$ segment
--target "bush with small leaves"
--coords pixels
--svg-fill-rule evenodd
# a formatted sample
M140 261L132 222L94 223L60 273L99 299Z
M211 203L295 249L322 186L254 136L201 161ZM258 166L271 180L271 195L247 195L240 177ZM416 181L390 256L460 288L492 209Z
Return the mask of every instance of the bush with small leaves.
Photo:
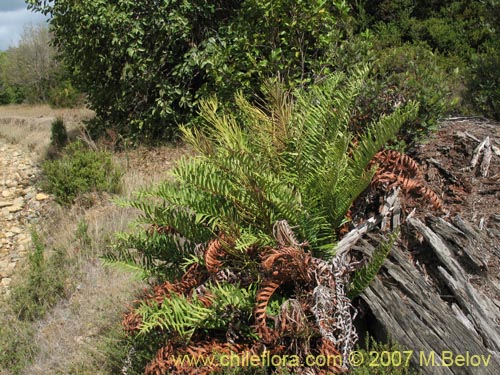
M47 161L42 165L43 175L43 180L42 184L47 191L55 195L56 201L62 204L71 204L79 194L95 191L100 192L106 191L112 193L117 193L120 189L123 172L120 167L115 164L110 153L102 151L96 151L89 149L82 141L77 141L66 146L60 159L51 161Z
M51 144L56 150L60 150L67 145L68 141L68 135L66 127L64 123L63 119L59 118L52 122L51 127Z

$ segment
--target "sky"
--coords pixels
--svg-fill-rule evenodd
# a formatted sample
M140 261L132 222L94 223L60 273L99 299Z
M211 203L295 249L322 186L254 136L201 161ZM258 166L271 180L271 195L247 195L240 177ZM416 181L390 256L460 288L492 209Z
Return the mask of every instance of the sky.
M9 46L13 46L17 45L23 30L24 25L32 23L35 24L44 22L46 17L38 13L34 13L28 10L24 0L0 0L0 50L6 50Z

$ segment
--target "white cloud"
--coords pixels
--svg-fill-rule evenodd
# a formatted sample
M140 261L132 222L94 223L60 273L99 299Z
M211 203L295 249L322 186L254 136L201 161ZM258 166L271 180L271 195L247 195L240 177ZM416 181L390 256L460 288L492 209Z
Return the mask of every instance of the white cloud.
M24 0L2 0L2 2L0 5L0 12L9 11L10 11L22 8L26 8L26 4Z
M38 13L34 13L24 8L20 8L12 11L0 11L0 50L4 50L11 46L17 45L23 30L24 25L31 23L35 24L45 22L46 17Z

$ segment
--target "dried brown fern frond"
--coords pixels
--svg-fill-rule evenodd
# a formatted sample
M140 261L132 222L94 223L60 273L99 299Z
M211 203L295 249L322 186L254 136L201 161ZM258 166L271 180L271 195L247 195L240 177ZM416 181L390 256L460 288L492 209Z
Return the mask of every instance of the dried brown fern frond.
M310 253L306 253L303 249L294 247L285 247L277 249L273 249L267 252L263 256L263 260L261 264L265 273L272 274L272 278L283 280L298 280L309 281L308 267L312 257Z
M385 173L375 176L372 182L375 186L383 184L387 184L389 189L396 186L401 187L402 191L407 194L416 193L431 203L433 207L437 210L442 208L442 201L436 193L426 186L422 180L409 178L397 175L393 173L389 172L385 172Z
M238 355L243 356L247 353L252 353L246 345L231 344L214 340L210 341L202 340L197 340L196 343L187 346L174 348L172 345L168 345L158 350L155 359L146 367L145 374L164 375L168 374L173 375L201 374L206 375L216 372L221 369L221 363L216 360L216 355L224 354L229 355Z
M391 172L398 175L411 176L421 176L421 172L420 168L418 164L414 159L407 155L394 150L383 150L374 155L370 165L376 164L375 163L379 165L379 170L381 173L386 172Z
M420 195L430 201L434 208L434 209L439 210L437 209L442 209L443 205L443 202L441 198L431 189L425 186L421 186L419 190Z
M435 210L442 209L442 202L435 192L425 186L422 176L421 170L417 162L407 155L394 150L384 150L377 153L371 161L371 165L377 164L379 168L372 180L372 186L379 186L385 184L389 188L397 186L401 187L402 191L407 194L416 193L431 203Z
M133 333L139 330L140 327L142 323L142 319L141 316L134 311L130 311L124 315L124 317L122 320L122 325L125 331L129 334Z
M205 251L204 256L205 264L207 269L210 274L216 274L221 268L223 264L220 259L225 256L225 252L222 247L222 239L215 239L210 241Z
M205 276L202 272L199 263L193 263L184 274L179 281L172 283L167 281L160 285L153 287L153 295L149 295L146 299L154 299L158 304L162 303L164 299L170 295L170 293L174 293L180 295L187 295L194 287L198 286Z
M266 312L270 299L275 292L282 284L280 281L270 280L264 280L259 290L256 295L256 306L254 312L254 318L256 326L256 330L259 335L264 342L270 342L274 341L276 334L266 325L267 314Z
M325 357L326 361L326 365L321 368L320 374L340 374L347 373L348 370L346 365L343 361L342 354L339 352L334 343L322 337L320 348L320 353Z

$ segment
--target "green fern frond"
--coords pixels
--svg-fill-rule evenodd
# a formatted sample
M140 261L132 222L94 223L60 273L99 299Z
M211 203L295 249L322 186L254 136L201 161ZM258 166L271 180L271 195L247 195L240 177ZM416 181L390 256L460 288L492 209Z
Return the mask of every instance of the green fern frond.
M235 318L227 312L234 311L244 312L248 319L251 315L255 300L255 287L251 286L246 289L227 283L210 285L208 289L211 303L210 307L205 307L195 294L190 298L173 293L166 298L161 305L153 302L143 303L135 310L141 317L140 334L146 334L155 329L160 329L177 335L184 341L188 341L197 329L222 329L227 328L229 321Z
M350 283L349 297L352 298L356 297L364 291L375 277L379 271L394 245L399 235L399 230L390 234L388 240L379 244L373 253L371 260L361 269L355 272Z

